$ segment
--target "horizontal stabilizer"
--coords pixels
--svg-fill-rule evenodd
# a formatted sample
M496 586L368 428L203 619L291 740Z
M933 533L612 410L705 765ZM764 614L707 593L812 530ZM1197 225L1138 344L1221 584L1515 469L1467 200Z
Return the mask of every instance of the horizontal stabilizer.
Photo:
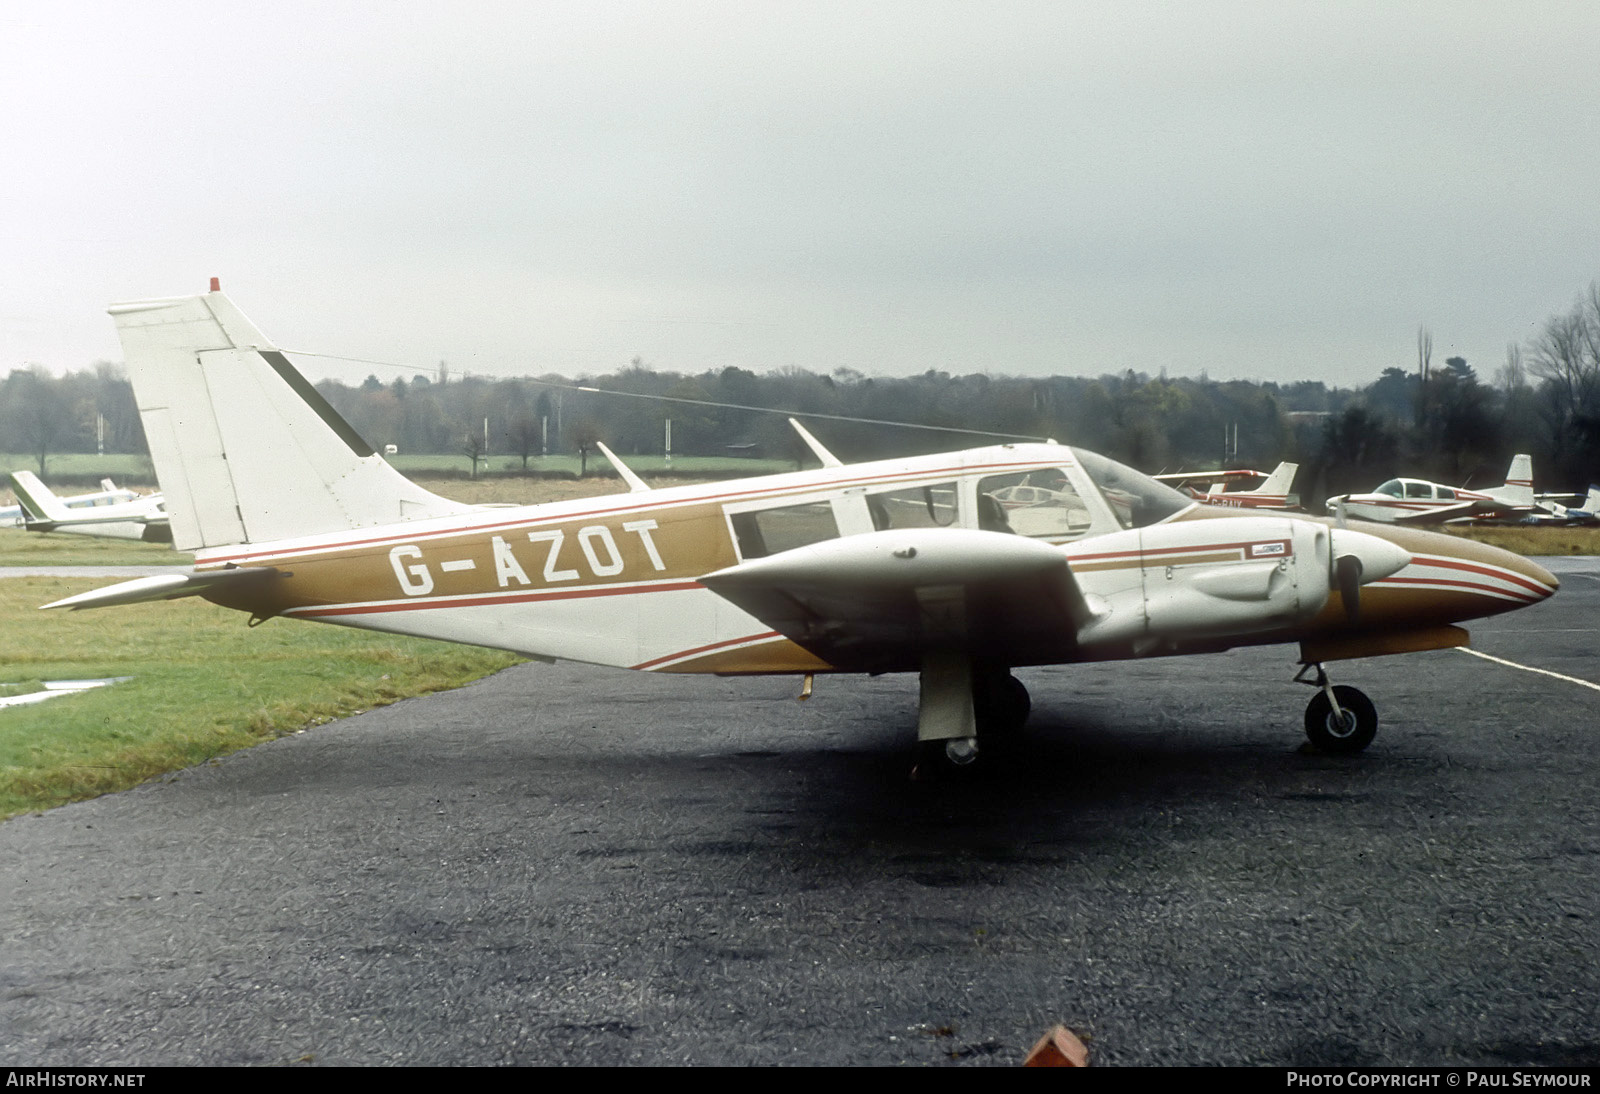
M42 606L41 610L61 608L75 610L167 600L203 594L221 586L265 579L277 575L279 571L271 567L239 567L227 570L154 576L136 579L62 599Z

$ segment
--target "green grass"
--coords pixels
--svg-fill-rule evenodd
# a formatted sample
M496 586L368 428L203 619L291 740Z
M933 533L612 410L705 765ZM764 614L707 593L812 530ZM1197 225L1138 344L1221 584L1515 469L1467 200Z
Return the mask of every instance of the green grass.
M19 685L43 680L129 676L125 683L28 706L0 709L0 818L128 788L152 777L198 764L231 751L407 697L452 688L517 662L514 654L282 620L247 629L244 616L195 599L81 612L39 612L38 605L105 583L82 579L9 578L0 580L0 684Z
M87 480L97 484L100 478L110 477L116 480L118 486L124 485L123 479L147 484L155 482L155 477L150 459L147 455L115 454L64 453L47 455L46 473L40 477L49 483L54 476L70 476L74 481ZM38 455L12 453L0 453L0 484L5 483L5 473L17 470L30 470L38 474ZM69 492L78 493L91 489L98 490L98 484Z
M0 528L0 566L147 566L162 565L189 566L193 560L190 554L176 552L168 545L66 534L33 533L17 528Z

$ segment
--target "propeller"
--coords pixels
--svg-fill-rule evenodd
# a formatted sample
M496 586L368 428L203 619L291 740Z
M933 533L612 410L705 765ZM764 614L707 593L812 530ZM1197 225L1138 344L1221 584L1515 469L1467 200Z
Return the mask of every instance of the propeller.
M1411 555L1392 541L1370 534L1337 528L1332 531L1329 555L1329 589L1339 591L1348 622L1354 622L1359 618L1361 586L1390 576L1411 563Z
M1360 558L1354 555L1341 555L1334 559L1334 584L1340 594L1345 610L1347 621L1354 622L1359 616L1359 597L1364 567Z

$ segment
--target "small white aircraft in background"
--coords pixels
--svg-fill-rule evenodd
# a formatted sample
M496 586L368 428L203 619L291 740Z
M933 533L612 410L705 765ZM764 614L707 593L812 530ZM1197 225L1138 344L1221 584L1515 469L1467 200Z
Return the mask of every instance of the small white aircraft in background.
M1305 715L1306 734L1326 752L1359 752L1377 732L1376 707L1356 688L1329 684L1324 661L1465 645L1469 635L1454 623L1535 604L1556 591L1557 579L1533 562L1486 545L1416 529L1341 527L1326 519L1207 506L1106 457L1058 444L1011 444L846 466L803 430L821 469L656 490L628 472L625 494L491 510L445 500L404 479L370 447L214 284L210 293L112 306L178 549L197 553L193 571L143 578L63 599L45 607L79 609L198 595L261 621L278 616L504 648L540 659L568 659L654 672L803 675L807 695L815 673L920 673L918 736L924 763L955 768L973 763L983 738L1020 729L1031 702L1013 667L1218 651L1241 645L1299 643L1300 680L1317 688Z
M1487 518L1511 519L1537 511L1533 490L1531 455L1518 454L1513 457L1504 486L1477 491L1411 478L1392 479L1366 494L1348 494L1329 498L1326 502L1328 513L1377 522L1418 525Z
M23 525L29 531L73 534L164 543L172 543L172 535L162 494L139 495L128 491L129 499L73 507L67 503L71 500L58 497L30 471L15 471L10 474L12 488L23 514Z
M1205 504L1231 507L1276 510L1298 510L1300 505L1299 496L1290 491L1299 465L1291 462L1280 462L1270 474L1248 469L1223 471L1172 473L1152 476L1158 481L1171 485ZM1257 484L1248 489L1241 488L1250 484Z
M72 509L130 501L141 497L136 491L116 487L111 478L101 479L101 491L57 498L63 506ZM0 508L0 526L13 525L22 527L26 518L23 507L19 504Z
M1591 484L1586 495L1570 494L1545 494L1536 496L1536 503L1540 511L1524 518L1523 523L1542 525L1587 525L1600 524L1600 485ZM1576 501L1581 497L1581 502L1576 505L1565 505L1563 501Z

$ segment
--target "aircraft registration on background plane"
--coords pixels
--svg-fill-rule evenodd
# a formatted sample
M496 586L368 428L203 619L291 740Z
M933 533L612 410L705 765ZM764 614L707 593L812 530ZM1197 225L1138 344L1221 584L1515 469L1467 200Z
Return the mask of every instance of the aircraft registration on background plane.
M1358 689L1329 684L1324 661L1465 645L1469 635L1455 623L1535 604L1557 591L1557 579L1533 562L1487 546L1430 532L1206 506L1111 459L1057 443L1002 445L846 466L802 429L822 468L726 482L652 489L629 471L626 494L489 510L438 498L395 472L212 283L211 293L112 305L155 468L166 493L176 548L196 552L193 572L141 578L45 605L76 609L198 595L261 621L278 616L503 648L541 659L567 659L655 672L798 675L834 673L918 672L922 762L959 769L974 762L985 738L1019 729L1031 702L1011 670L1021 666L1218 651L1241 645L1299 643L1300 681L1316 686L1304 722L1311 741L1328 752L1358 752L1374 738L1377 710Z
M101 491L57 498L59 503L69 509L131 501L141 496L135 491L117 487L110 478L101 479ZM21 504L0 508L0 526L23 526L27 516Z
M1299 495L1290 492L1299 464L1281 461L1270 474L1248 469L1160 474L1151 477L1172 486L1206 504L1233 507L1279 510L1297 510L1300 506ZM1248 489L1240 488L1245 484L1257 484Z
M10 474L11 485L23 515L23 525L28 531L73 534L171 544L172 536L163 496L159 494L141 495L128 491L128 499L73 507L68 503L74 499L59 498L30 471L15 471Z
M1537 512L1533 489L1531 455L1519 454L1513 457L1504 486L1477 491L1411 478L1391 479L1367 494L1349 494L1330 497L1326 503L1328 512L1376 522L1418 525L1487 518L1507 519Z

